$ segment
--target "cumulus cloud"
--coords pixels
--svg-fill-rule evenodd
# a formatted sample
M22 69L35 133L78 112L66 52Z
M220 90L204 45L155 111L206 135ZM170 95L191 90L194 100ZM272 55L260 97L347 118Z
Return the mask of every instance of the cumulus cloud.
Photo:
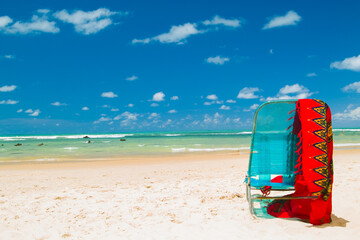
M38 109L34 110L31 114L28 115L31 116L37 117L35 116L37 116L42 112Z
M205 114L204 116L203 123L208 124L215 124L215 125L220 123L220 122L223 117L222 115L216 112L213 116L209 115L210 114Z
M355 82L345 86L345 87L342 88L342 91L347 92L353 92L360 93L360 81L356 82Z
M120 110L117 108L111 108L111 110L109 111L116 112Z
M4 104L13 105L18 103L18 101L13 100L9 99L8 100L4 100L0 101L0 104Z
M179 97L177 96L173 96L169 99L174 100L179 100Z
M236 101L231 99L225 101L228 103L236 103Z
M12 85L8 86L10 85L7 85L0 87L0 92L9 92L14 91L17 87L16 85Z
M27 113L33 113L33 110L32 109L28 109L24 112Z
M265 29L270 29L272 28L285 26L296 25L301 21L301 16L300 16L294 11L289 11L283 16L278 16L272 17L268 23L262 28Z
M156 92L153 96L152 100L155 101L159 102L160 101L164 101L165 94L162 92L158 92L157 94Z
M177 113L177 110L173 109L171 110L169 110L168 113Z
M310 77L316 77L318 75L315 73L309 73L305 76Z
M132 40L132 44L141 43L145 44L150 42L151 41L157 41L161 43L184 43L185 40L192 35L194 35L199 34L204 32L197 29L197 24L195 23L184 23L186 24L176 26L172 26L169 31L169 32L161 34L151 38L140 39L136 39Z
M1 16L0 19L0 29L5 27L9 24L13 22L13 20L8 16Z
M51 103L51 105L56 106L66 106L67 104L66 103L54 102L55 103Z
M252 105L247 109L242 110L245 112L253 111L251 110L256 110L259 106L259 104L254 104Z
M149 106L154 107L158 107L160 105L156 103L153 103Z
M159 118L160 116L160 114L156 113L151 113L148 118L148 119L152 120L150 119Z
M122 125L120 126L128 126L133 123L137 121L138 119L139 114L135 113L132 113L127 111L115 117L114 120L121 120L120 124Z
M353 109L353 105L349 105L343 113L338 113L334 114L334 119L341 120L360 120L360 107L354 108Z
M134 81L138 79L138 77L134 75L130 76L132 77L127 77L126 80L129 81Z
M115 15L126 15L126 13L120 12L113 12L106 8L100 8L93 11L84 11L80 10L69 12L65 9L54 13L53 16L58 19L66 23L73 24L76 32L80 33L85 35L94 34L107 27L114 23L111 18Z
M15 59L15 55L9 55L11 54L7 55L2 56L7 59Z
M218 109L223 110L230 110L231 109L230 106L223 105Z
M101 122L107 122L113 120L111 118L102 116L103 117L99 117L101 118L96 121L93 122L96 124L97 124Z
M89 108L85 106L81 109L84 111L88 111L89 109Z
M210 94L212 95L209 95L205 98L211 100L216 100L219 98L214 94Z
M221 17L217 15L213 18L214 19L208 20L203 21L203 24L206 25L222 25L224 26L236 28L241 26L241 21L238 19L226 19Z
M131 103L126 106L128 107L134 107L134 104Z
M225 63L230 61L231 60L227 57L216 56L214 57L210 57L205 60L208 63L212 63L218 65L224 65Z
M48 14L51 10L43 9L39 9L32 17L30 21L26 22L18 21L12 24L13 20L7 16L0 17L0 31L9 34L27 34L35 32L36 33L57 33L61 31L56 25L56 21L49 21Z
M341 70L349 70L353 71L360 72L360 55L356 56L354 56L352 57L346 58L342 61L336 61L330 64L330 68L335 68Z
M313 92L309 92L311 91L307 88L303 86L298 84L293 84L295 85L287 85L280 89L278 93L275 97L270 97L266 98L266 100L270 100L289 99L302 99L307 98L314 94Z
M19 113L23 112L23 109L19 109L18 111L17 109L17 113Z
M259 97L260 96L255 95L255 93L260 91L260 89L256 87L243 87L245 88L241 89L237 97L237 98L242 99L255 99Z
M180 25L176 25L172 26L168 32L153 37L149 37L142 39L138 39L136 38L132 40L132 44L136 44L138 43L143 44L147 44L151 42L169 43L184 44L189 37L191 36L208 32L212 30L216 30L218 26L236 28L241 27L241 21L238 19L226 19L216 15L213 19L200 22L196 23L190 23L190 22Z
M100 95L103 97L109 98L113 98L118 97L118 95L112 92L104 92Z

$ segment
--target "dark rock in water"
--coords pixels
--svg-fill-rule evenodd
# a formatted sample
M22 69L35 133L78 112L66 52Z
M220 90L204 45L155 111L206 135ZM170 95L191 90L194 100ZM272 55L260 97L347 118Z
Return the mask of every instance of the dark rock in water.
M41 143L39 144L37 145L39 146L43 146L45 144Z
M22 144L20 143L18 143L13 146L22 146Z
M126 139L122 139L124 138L120 139L120 141L126 141Z
M82 138L91 138L89 136L85 136Z
M91 143L90 139L88 142L87 140L87 143Z

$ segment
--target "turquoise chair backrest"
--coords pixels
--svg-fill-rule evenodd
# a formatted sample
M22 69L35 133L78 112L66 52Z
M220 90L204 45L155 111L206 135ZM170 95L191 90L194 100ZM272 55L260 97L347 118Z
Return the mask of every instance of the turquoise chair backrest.
M251 186L256 187L268 186L277 187L280 189L292 188L294 184L295 173L294 175L296 161L298 157L296 153L296 144L298 141L297 136L292 134L292 130L293 118L295 114L296 101L273 101L262 104L255 113L251 147L248 175L250 178ZM276 181L276 177L282 179L281 182ZM275 179L275 183L271 181Z

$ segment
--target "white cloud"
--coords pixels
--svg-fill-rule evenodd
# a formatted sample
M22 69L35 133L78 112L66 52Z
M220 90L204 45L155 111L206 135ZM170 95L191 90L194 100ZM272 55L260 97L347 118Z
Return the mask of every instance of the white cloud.
M7 59L15 59L15 55L4 55L3 57Z
M18 111L17 109L17 113L19 113L23 112L23 109L19 109Z
M208 106L213 104L210 102L204 102L204 105L208 105Z
M231 60L227 57L215 56L217 57L210 57L206 59L207 64L208 63L212 63L218 65L222 65Z
M223 105L218 109L225 110L230 110L231 108L229 106Z
M55 103L51 103L51 105L56 106L66 106L67 104L66 103L54 102Z
M120 110L117 108L112 108L110 111L116 112Z
M342 91L347 92L353 92L360 93L360 81L356 82L355 82L345 86L345 87L342 88Z
M5 100L0 101L0 104L4 104L13 105L18 103L18 101L13 100L9 99L5 101Z
M112 119L108 117L104 117L102 116L101 118L96 121L93 122L96 124L101 122L105 122L113 120Z
M119 96L112 92L104 92L100 95L103 97L110 98L114 98Z
M179 97L177 96L173 96L169 99L174 100L179 100Z
M134 39L132 40L132 44L135 44L140 43L145 44L150 43L151 39L150 38L147 38L143 39Z
M88 111L89 109L89 108L85 106L81 109L84 111Z
M156 92L153 96L152 100L155 101L159 102L160 101L164 101L165 94L162 92L158 92L157 94Z
M247 112L254 110L258 108L259 104L255 104L251 105L248 109L245 109L242 111Z
M298 84L293 84L295 85L287 85L280 89L278 93L275 97L270 97L266 98L266 100L270 100L289 99L302 99L307 98L314 94L315 93L310 92L310 90L303 86Z
M149 106L154 107L158 107L160 105L156 103L153 103Z
M120 126L128 126L133 123L137 121L138 119L136 118L140 115L136 113L131 113L127 111L123 113L122 114L115 117L114 120L121 120L120 124L122 125Z
M318 75L315 73L309 73L305 76L310 77L316 77Z
M169 31L169 32L161 34L157 36L150 38L140 39L136 39L132 40L132 44L141 43L146 44L151 42L152 41L158 41L161 43L184 43L185 40L192 35L194 35L199 34L204 32L197 29L197 24L195 23L184 23L186 24L176 26L172 26Z
M219 124L221 119L224 117L221 114L217 113L216 113L212 116L211 116L207 114L204 115L204 120L202 121L206 124Z
M206 98L210 100L216 100L219 98L214 94L210 94L212 95L208 95Z
M231 99L225 101L228 103L236 103L236 101Z
M74 11L70 13L65 9L57 12L53 14L54 17L66 23L73 24L76 32L87 35L96 33L105 28L109 26L113 23L111 17L115 15L126 15L126 13L113 12L106 8L100 8L93 11L87 11L87 12L80 10Z
M171 110L169 110L168 113L177 113L177 110L173 109Z
M243 87L245 88L241 89L237 97L237 98L242 99L255 99L259 97L260 96L255 95L255 93L260 91L260 89L256 87Z
M354 109L352 109L353 107L353 105L349 105L346 110L342 113L338 113L334 114L334 119L343 120L360 120L360 107L358 107Z
M13 22L13 20L8 16L1 16L0 19L0 29L3 28L9 24Z
M132 77L127 77L126 80L129 81L134 81L138 79L138 77L134 75L130 76Z
M159 118L161 116L157 113L151 113L148 118L149 119Z
M203 24L206 25L222 25L230 27L236 28L241 26L241 21L238 19L226 19L221 17L217 15L213 18L214 19L208 20L203 21Z
M341 70L349 70L353 71L360 72L360 53L358 56L354 56L352 57L346 58L342 61L337 61L330 64L331 69L332 68L335 68Z
M37 117L35 116L37 116L42 112L38 109L37 109L30 114L28 115L31 116Z
M6 85L2 87L0 87L0 92L9 92L13 91L18 87L15 85L9 85L11 86Z
M134 107L134 104L131 104L131 103L126 106L128 107Z
M283 16L276 16L270 19L270 21L262 28L265 29L270 29L272 28L285 26L296 25L301 21L301 16L300 16L294 11L289 11Z
M60 29L56 26L56 22L52 21L49 21L48 18L47 13L48 15L49 10L43 9L39 9L36 14L33 15L30 21L26 22L17 21L11 25L8 24L12 23L12 20L9 22L9 18L6 18L8 16L5 16L5 20L4 19L2 20L6 23L2 28L0 22L0 31L3 31L8 34L26 34L34 32L56 33L60 32Z
M33 110L32 109L28 109L24 112L27 113L33 113Z

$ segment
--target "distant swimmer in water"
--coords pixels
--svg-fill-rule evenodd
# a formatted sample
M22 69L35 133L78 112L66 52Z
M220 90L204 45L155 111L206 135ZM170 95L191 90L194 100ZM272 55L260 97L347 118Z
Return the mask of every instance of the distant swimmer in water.
M39 144L37 145L39 146L43 146L45 144L41 143Z
M18 143L13 146L22 146L22 144L20 143Z
M88 142L87 140L87 143L91 143L90 139Z

